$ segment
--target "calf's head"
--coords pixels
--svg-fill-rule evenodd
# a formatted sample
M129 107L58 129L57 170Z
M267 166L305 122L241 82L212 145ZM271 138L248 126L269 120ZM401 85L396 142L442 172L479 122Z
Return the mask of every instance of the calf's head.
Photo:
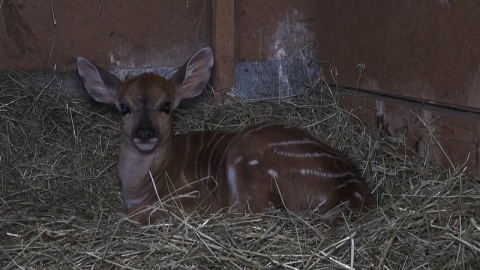
M210 77L214 61L214 55L212 49L207 47L199 51L194 55L169 79L150 73L145 73L125 81L121 80L109 72L93 64L84 58L78 57L76 61L77 69L87 91L96 101L109 104L114 104L123 115L122 136L122 143L127 144L143 154L148 154L164 144L168 139L171 133L171 113L178 105L180 100L197 96L205 87Z

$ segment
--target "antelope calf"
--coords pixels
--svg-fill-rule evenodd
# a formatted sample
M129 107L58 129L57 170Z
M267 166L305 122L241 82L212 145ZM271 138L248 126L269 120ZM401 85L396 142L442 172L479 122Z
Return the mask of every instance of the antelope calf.
M369 189L353 165L334 150L318 140L304 129L288 125L266 122L254 124L237 133L218 131L193 132L172 137L172 113L182 99L192 98L200 94L209 80L214 62L214 55L211 48L204 48L191 57L173 76L170 80L151 73L147 73L122 81L112 74L79 56L76 61L78 72L88 93L98 102L114 104L123 115L118 172L123 191L123 196L130 218L144 224L168 218L172 212L181 208L188 212L200 209L213 213L228 208L258 212L270 207L286 208L292 211L314 210L326 220L333 220L352 210L361 211L368 206Z

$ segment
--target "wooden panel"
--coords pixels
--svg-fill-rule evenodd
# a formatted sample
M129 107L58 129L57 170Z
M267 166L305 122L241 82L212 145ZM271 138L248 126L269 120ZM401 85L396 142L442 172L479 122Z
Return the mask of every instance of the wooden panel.
M404 138L407 146L420 156L427 157L448 168L453 166L457 167L466 163L468 173L474 177L480 178L479 143L480 120L476 114L469 113L413 102L402 101L394 98L388 98L372 94L342 94L342 105L348 109L353 109L356 115L367 124L373 124L389 135L399 138Z
M311 0L307 1L277 0L241 0L236 2L237 31L238 39L238 50L237 61L242 62L262 61L271 60L281 60L292 57L302 48L308 44L314 42L315 24L315 1Z
M341 0L335 1L317 0L317 59L324 63L325 73L330 81L345 86L376 91L391 95L417 99L462 108L480 110L480 25L477 20L480 16L480 1L473 0L455 1L425 1ZM330 76L332 67L339 74L333 78ZM361 73L358 64L364 64L366 68Z
M286 98L303 93L306 87L313 84L317 76L317 68L315 58L315 0L294 1L290 0L236 0L235 5L236 29L237 33L236 68L236 92L242 99Z
M235 9L234 0L213 0L213 7L212 38L215 53L215 67L213 75L213 83L215 91L215 97L214 101L216 105L220 105L224 103L226 96L230 90L235 88Z
M35 69L65 71L74 71L74 56L82 55L109 69L153 67L175 67L180 65L199 48L209 45L211 39L209 25L209 1L191 0L172 1L168 0L135 0L101 1L95 0L73 1L51 1L5 0L0 2L1 6L0 39L3 43L0 47L0 70L19 69L28 70Z

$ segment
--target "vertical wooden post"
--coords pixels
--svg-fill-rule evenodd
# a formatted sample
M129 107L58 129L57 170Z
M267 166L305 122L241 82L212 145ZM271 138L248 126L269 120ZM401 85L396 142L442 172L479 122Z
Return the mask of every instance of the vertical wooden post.
M215 105L222 105L225 101L227 94L233 90L235 86L235 5L234 0L213 0L212 40L215 53L215 66L213 74L213 85L215 93L215 97L214 101Z

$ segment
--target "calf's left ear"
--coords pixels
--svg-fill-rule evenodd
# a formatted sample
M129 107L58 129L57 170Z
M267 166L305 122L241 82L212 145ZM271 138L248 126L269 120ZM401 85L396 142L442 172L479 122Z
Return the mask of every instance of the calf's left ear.
M174 106L176 107L180 101L180 100L194 97L200 94L204 89L209 81L214 63L214 53L211 47L207 47L200 50L187 61L173 76L171 80L174 84L176 89L176 98Z

